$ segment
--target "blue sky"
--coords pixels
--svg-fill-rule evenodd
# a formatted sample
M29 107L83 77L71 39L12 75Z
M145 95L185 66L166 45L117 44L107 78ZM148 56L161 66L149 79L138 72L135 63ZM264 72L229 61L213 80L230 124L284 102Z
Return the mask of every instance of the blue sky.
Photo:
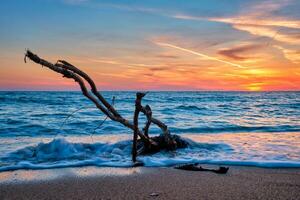
M68 59L94 75L104 89L118 89L189 90L248 90L249 88L267 90L299 90L299 75L300 13L300 1L294 0L253 0L249 1L239 0L163 1L152 0L146 1L112 1L78 0L6 0L0 6L0 23L1 27L0 32L1 53L0 62L0 89L4 90L9 89L76 89L76 85L71 85L48 72L43 72L32 64L24 65L22 58L26 47L50 59ZM169 46L163 46L159 43L165 43L207 55L214 59L208 59L187 51ZM248 69L238 71L233 66L244 66ZM288 74L294 74L291 81L287 81ZM40 75L50 77L49 79L41 79ZM234 63L228 66L226 62ZM183 72L187 78L182 78ZM54 79L57 85L52 85ZM120 87L115 82L119 83Z

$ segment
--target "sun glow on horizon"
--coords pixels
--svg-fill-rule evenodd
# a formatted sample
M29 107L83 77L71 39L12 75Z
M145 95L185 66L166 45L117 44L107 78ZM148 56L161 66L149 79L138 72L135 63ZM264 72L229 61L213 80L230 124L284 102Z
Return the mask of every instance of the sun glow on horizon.
M254 83L255 84L250 84L250 85L246 87L248 91L258 92L259 91L263 91L263 88L261 86Z
M300 91L300 17L297 12L300 7L300 1L290 0L263 0L259 2L238 0L234 3L225 2L217 5L213 2L208 0L198 1L189 1L183 4L179 1L143 1L127 3L120 1L111 0L109 4L102 4L96 1L81 1L54 0L42 3L32 0L28 2L18 1L5 1L0 9L4 18L0 21L0 25L6 29L1 30L0 65L0 90L80 90L76 84L60 77L46 69L42 69L31 63L23 64L23 50L26 46L43 58L53 63L60 59L68 61L84 71L92 77L100 90L178 90L209 91ZM34 19L41 19L36 21L34 27L27 26L26 22ZM39 12L30 12L35 9Z

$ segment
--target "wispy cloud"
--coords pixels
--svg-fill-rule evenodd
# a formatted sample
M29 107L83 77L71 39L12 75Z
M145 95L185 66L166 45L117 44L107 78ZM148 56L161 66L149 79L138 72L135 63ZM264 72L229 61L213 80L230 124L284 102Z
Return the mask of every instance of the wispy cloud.
M272 26L291 28L300 28L300 21L298 20L289 19L283 16L279 16L272 14L275 12L279 10L292 3L294 2L291 0L268 0L266 1L261 1L261 3L258 3L246 8L246 9L242 10L237 16L218 18L219 17L209 18L209 20L213 21L226 23L234 25L235 24L241 25Z
M244 31L249 33L253 35L267 37L273 40L286 43L293 44L300 44L300 29L291 31L291 30L288 32L283 30L283 29L266 26L257 25L239 24L233 24L232 27L238 30Z
M278 0L274 1L262 1L261 3L250 6L243 10L237 15L229 17L208 17L210 18L196 16L185 14L176 14L171 17L179 19L192 20L207 20L209 21L230 24L234 29L247 32L253 35L259 36L268 37L281 42L294 43L298 43L300 36L300 19L293 19L282 16L274 15L273 13L288 5L294 1L288 0Z
M286 59L290 60L293 63L299 64L299 50L296 45L300 45L300 19L279 15L279 11L289 5L291 5L295 2L291 0L266 0L243 9L236 15L228 17L208 17L210 18L185 14L178 14L171 16L174 18L186 20L198 20L202 21L204 20L228 24L235 30L242 31L250 34L250 35L268 38L269 42L265 43L265 46L274 46L278 49L281 50ZM247 52L245 51L254 50L263 47L262 45L255 46L234 47L221 50L218 51L219 54L235 60L244 60L247 58L241 54Z
M83 63L99 63L111 65L115 65L132 68L145 68L158 67L162 67L162 68L166 66L167 65L161 64L153 64L137 63L133 63L129 62L121 61L115 59L101 58L73 58L69 59L74 61L72 62Z
M156 57L166 59L164 58L171 59L177 59L180 57L178 56L166 53L162 53L157 55L156 56Z
M235 24L239 25L243 25L262 26L273 26L291 28L300 28L300 21L298 20L294 20L277 17L276 17L272 19L271 16L265 16L267 17L271 17L268 19L263 19L259 17L254 16L250 14L248 15L239 16L227 18L208 18L208 20L218 22L226 23L235 25Z
M157 45L164 46L176 49L193 54L199 56L208 60L211 60L224 63L235 67L241 68L245 68L247 67L238 64L223 60L216 57L211 56L198 52L188 49L171 44L168 43L156 42Z
M148 69L151 71L155 71L153 72L157 71L161 71L168 70L171 68L169 67L165 66L167 67L154 67Z
M240 45L230 48L222 49L218 51L218 55L219 54L223 56L227 57L234 60L242 61L244 60L253 58L253 56L244 56L243 54L255 51L264 47L264 45L260 44L242 44L244 45Z
M293 50L289 49L279 46L275 45L277 46L273 46L275 47L283 52L284 57L290 61L295 64L300 64L300 50Z

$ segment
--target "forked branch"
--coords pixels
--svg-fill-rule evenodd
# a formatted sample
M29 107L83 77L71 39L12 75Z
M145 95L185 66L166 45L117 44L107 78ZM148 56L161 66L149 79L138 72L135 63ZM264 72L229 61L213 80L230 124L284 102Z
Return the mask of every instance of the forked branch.
M126 119L121 116L117 111L98 91L96 85L92 79L87 74L68 62L63 60L58 60L56 64L53 64L41 58L35 54L28 50L27 49L24 60L26 62L27 57L36 63L46 67L54 71L63 75L63 77L69 78L73 80L78 83L84 96L86 96L89 100L93 102L96 107L110 119L114 121L118 122L125 126L129 128L134 131L132 158L135 163L136 157L138 153L152 152L157 151L164 148L167 149L174 149L184 147L188 144L182 140L180 140L179 136L171 135L168 129L167 125L152 116L152 112L149 104L143 107L141 103L142 99L147 93L137 93L135 106L136 108L135 110L133 123ZM162 135L157 137L150 138L148 133L151 123L157 125L162 131ZM140 112L146 115L147 119L145 126L142 131L139 129L138 122L138 117ZM143 144L139 151L137 149L138 143L141 143L138 140L138 136L139 136ZM90 93L85 84L85 80L90 87Z

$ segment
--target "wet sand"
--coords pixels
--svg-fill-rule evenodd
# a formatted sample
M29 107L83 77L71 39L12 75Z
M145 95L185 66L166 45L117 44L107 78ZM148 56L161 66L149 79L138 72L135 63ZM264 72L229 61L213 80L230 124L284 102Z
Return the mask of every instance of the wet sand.
M109 168L84 167L80 168L74 168L43 170L22 170L0 173L0 199L97 199L296 199L300 199L300 168L288 169L272 169L249 167L230 167L229 172L224 175L216 174L209 172L197 172L178 170L171 168L146 168L142 167L138 168Z

